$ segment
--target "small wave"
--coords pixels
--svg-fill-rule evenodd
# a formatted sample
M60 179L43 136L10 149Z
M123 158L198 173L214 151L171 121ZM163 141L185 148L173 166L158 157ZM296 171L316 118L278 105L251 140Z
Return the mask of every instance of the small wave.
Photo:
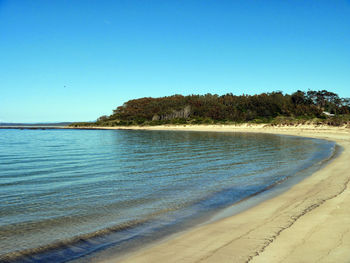
M15 251L6 254L0 255L0 261L5 263L30 262L63 262L67 260L67 255L64 255L64 253L69 253L70 250L79 251L82 253L74 252L76 258L82 256L80 255L85 255L97 249L96 242L98 242L97 238L102 237L113 232L126 231L137 226L144 224L150 220L144 220L136 220L108 228L103 229L95 232L74 237L64 240L57 241L47 245L29 249Z

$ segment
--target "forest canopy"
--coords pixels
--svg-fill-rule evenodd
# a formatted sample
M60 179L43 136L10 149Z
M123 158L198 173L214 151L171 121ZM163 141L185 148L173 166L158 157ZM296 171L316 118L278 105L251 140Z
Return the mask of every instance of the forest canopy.
M316 119L335 125L348 121L350 112L350 99L346 98L341 98L335 93L324 90L318 91L314 91L310 90L306 92L299 90L291 94L285 94L279 91L254 95L234 95L230 93L220 96L216 94L194 95L184 96L178 95L156 98L148 97L130 100L126 102L121 106L117 107L110 116L102 116L92 125L103 126L134 125L186 124L217 123L239 123L246 122L265 123L280 120L305 120ZM78 126L79 124L72 125Z

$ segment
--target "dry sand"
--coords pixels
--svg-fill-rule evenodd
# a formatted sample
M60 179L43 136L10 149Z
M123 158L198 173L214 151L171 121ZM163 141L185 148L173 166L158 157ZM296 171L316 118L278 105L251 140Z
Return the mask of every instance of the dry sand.
M261 125L220 126L190 126L163 126L143 128L141 129L163 130L229 131L236 132L256 132L284 134L318 138L331 140L343 147L342 153L325 167L281 194L257 205L236 215L197 227L127 256L120 262L263 262L337 262L350 262L350 191L349 187L350 173L350 128L337 128L324 126L268 127ZM130 127L134 129L140 129L139 127Z

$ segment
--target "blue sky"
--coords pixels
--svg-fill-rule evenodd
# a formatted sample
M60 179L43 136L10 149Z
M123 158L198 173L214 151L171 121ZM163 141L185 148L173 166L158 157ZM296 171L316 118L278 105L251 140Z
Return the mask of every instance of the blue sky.
M238 95L243 93L250 94L280 90L289 94L297 90L324 89L338 93L342 97L350 97L350 1L296 0L242 0L218 1L214 0L182 1L151 0L137 1L38 0L32 1L0 0L0 122L91 121L105 114L111 114L113 109L130 99L148 96L155 97L177 94L198 94L215 93L220 95L231 92Z

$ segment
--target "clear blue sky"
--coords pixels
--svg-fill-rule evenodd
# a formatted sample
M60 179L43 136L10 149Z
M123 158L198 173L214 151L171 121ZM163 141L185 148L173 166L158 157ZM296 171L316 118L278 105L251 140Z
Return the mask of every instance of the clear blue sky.
M148 96L156 97L177 94L196 94L215 93L220 95L231 92L238 95L243 93L250 94L280 90L289 93L297 90L324 89L338 93L342 97L350 97L350 1L324 0L238 0L222 1L210 0L136 1L38 0L32 1L0 0L0 121L14 122L69 121L91 121L104 114L111 114L113 109L130 99Z

